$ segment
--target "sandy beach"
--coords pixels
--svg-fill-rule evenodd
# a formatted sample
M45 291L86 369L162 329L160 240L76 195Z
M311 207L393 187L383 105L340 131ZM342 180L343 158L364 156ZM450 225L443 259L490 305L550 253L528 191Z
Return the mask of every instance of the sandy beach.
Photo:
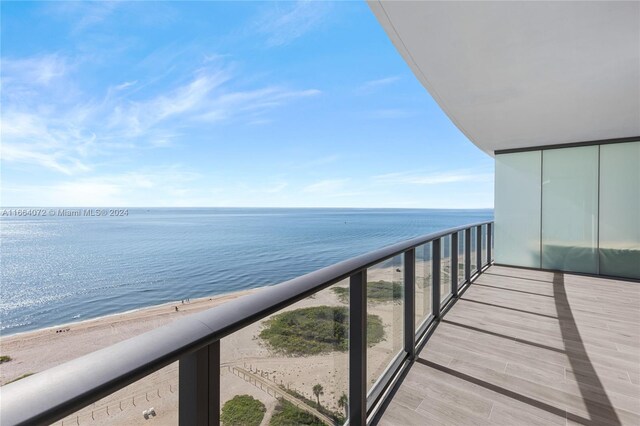
M267 424L280 396L288 389L294 390L310 400L317 401L311 389L316 384L322 384L325 393L320 397L321 406L338 413L344 413L337 401L343 393L347 394L348 372L348 352L336 352L320 355L296 357L274 354L258 336L266 319L257 322L223 339L221 343L221 405L236 395L247 394L263 402L267 410L262 425ZM11 361L0 365L0 383L4 384L24 374L38 372L158 327L183 316L216 306L244 295L259 291L260 288L194 300L184 304L178 302L56 327L0 338L0 353L11 356ZM176 362L56 423L60 425L149 424L173 425L177 423L178 381L178 366ZM368 313L380 316L384 325L385 339L368 350L368 377L371 384L379 377L391 358L402 346L402 307L401 303L369 303ZM285 309L317 306L347 306L330 287ZM369 269L369 280L401 281L401 273L394 267ZM334 286L348 286L344 280ZM153 408L151 415L144 416Z

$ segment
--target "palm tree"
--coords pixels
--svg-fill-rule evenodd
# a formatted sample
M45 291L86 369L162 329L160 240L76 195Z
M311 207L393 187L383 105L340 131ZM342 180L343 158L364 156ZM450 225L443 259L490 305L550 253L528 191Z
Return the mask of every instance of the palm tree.
M344 392L340 397L338 401L338 406L343 409L344 409L345 414L345 418L348 417L348 398L346 394Z
M316 396L318 405L318 406L322 405L320 403L319 396L324 395L323 388L323 386L319 384L317 384L313 386L313 394Z

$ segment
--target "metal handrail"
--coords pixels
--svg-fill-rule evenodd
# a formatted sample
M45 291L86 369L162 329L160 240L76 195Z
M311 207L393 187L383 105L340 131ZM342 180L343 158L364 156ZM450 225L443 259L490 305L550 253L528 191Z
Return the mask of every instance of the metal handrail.
M359 273L376 264L448 235L489 224L493 221L485 221L453 228L429 234L385 247L356 257L238 298L202 312L192 314L168 324L4 386L0 388L0 417L3 425L34 424L50 424L178 360L205 348L238 330L336 283Z

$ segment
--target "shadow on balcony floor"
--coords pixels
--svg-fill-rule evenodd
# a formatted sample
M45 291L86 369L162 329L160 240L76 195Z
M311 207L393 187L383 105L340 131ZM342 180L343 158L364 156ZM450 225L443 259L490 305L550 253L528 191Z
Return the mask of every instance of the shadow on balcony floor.
M446 315L398 388L379 422L385 425L493 425L636 425L640 424L640 284L631 282L494 266L483 273Z

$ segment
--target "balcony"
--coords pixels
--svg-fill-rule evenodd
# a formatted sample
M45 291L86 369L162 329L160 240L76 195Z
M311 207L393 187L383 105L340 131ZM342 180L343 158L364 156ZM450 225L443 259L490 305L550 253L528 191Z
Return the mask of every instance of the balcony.
M380 423L384 425L439 424L562 425L569 424L596 425L640 425L640 287L634 282L496 266L490 266L462 295L438 326L390 402Z
M161 424L219 424L227 402L242 394L273 402L263 409L271 419L287 411L315 424L551 424L634 425L640 423L640 290L636 282L492 265L493 222L488 222L442 231L378 250L201 312L3 387L1 413L3 424L141 424L151 419ZM321 313L310 325L294 313ZM273 341L263 331L274 332L282 325L290 327ZM313 381L299 383L300 369ZM329 340L314 334L329 328ZM258 349L249 342L263 339Z
M363 424L375 422L403 374L414 362L416 349L422 346L436 328L445 312L455 304L461 292L487 268L492 258L492 221L451 229L396 244L257 292L185 318L2 387L1 417L4 424L140 424L149 419L165 424L195 425L224 423L225 407L230 400L257 405L260 398L270 405L256 408L259 415L266 411L272 420L283 413L316 424Z

